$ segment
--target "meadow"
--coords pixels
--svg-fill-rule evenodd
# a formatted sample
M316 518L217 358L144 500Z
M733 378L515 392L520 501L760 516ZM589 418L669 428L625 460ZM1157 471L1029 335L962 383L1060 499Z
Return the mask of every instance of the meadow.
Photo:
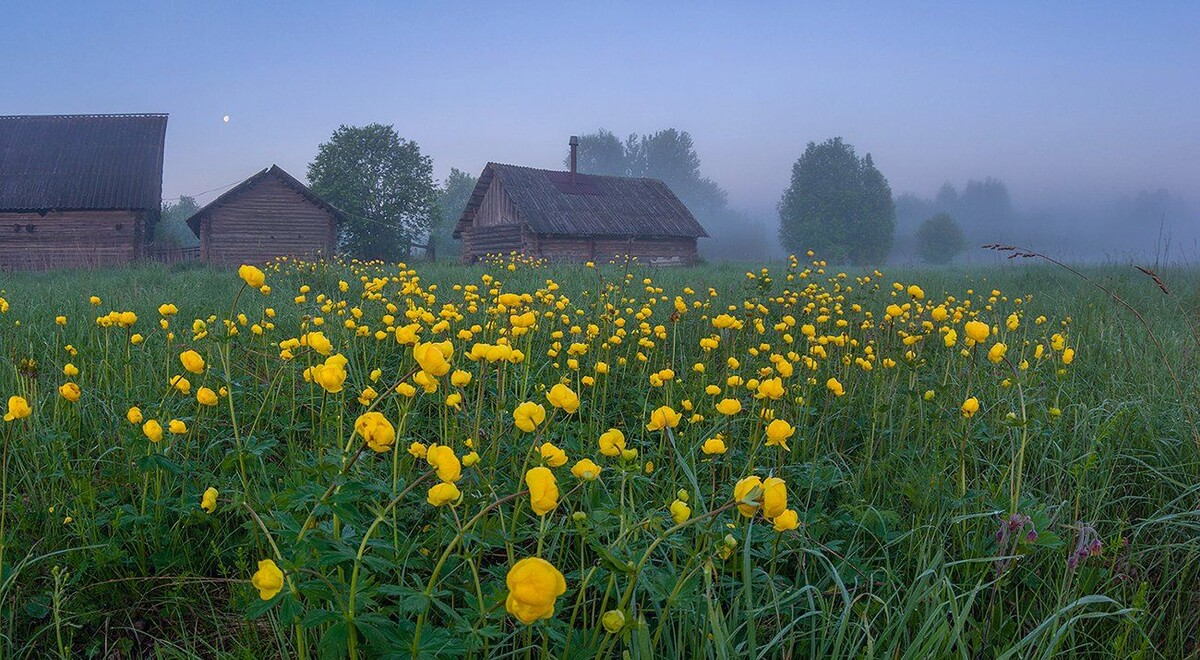
M1196 424L1198 273L1167 269L1160 281L1124 265L1069 270L1031 258L985 267L864 272L834 268L809 254L783 264L656 269L633 265L549 266L517 259L480 266L285 261L243 269L168 268L0 275L0 404L4 404L0 532L0 657L633 657L638 658L1196 656L1200 602L1200 430Z

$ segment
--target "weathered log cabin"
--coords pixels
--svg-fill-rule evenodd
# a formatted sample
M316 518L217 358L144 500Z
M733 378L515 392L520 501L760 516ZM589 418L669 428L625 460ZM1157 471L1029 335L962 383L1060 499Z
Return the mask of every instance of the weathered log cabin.
M332 254L337 244L338 228L343 219L343 213L321 199L306 186L276 165L272 165L227 191L187 219L188 226L199 239L201 259L209 263L233 265L262 263L278 257L312 257Z
M462 260L468 264L489 255L502 255L514 252L555 261L606 261L634 256L639 262L657 265L683 265L697 262L697 239L708 234L666 184L656 179L590 175L576 172L577 139L571 138L571 171L554 171L488 162L452 235L462 241Z
M0 270L38 270L56 268L122 265L143 255L160 214L165 135L168 117L164 114L127 114L119 115L38 115L0 116Z

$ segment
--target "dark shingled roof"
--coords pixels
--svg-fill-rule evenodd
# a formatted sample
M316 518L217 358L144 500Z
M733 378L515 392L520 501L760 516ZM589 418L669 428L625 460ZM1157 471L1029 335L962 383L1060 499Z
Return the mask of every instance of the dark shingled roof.
M121 115L44 115L0 116L0 209L13 211L127 209L158 211L160 207L165 134L168 116L164 114L125 114Z
M494 163L488 163L480 177L464 212L456 224L454 236L459 237L463 229L471 224L493 178L498 179L515 207L521 220L537 233L587 236L708 237L706 231L666 184L656 179L577 174L573 183L570 173Z
M215 209L232 200L251 189L266 177L271 176L278 179L315 205L329 212L340 225L346 217L342 211L318 197L311 189L275 164L255 174L227 191L200 209L186 220L187 224L198 238L201 220Z

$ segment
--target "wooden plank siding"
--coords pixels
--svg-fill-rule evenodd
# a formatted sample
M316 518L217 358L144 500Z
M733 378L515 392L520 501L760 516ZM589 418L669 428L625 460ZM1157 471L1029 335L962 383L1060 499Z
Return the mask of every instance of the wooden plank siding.
M656 265L693 265L698 259L696 239L687 237L583 237L564 235L544 235L538 235L532 254L554 261L581 262L586 261L605 262L633 257L642 263Z
M83 210L77 211L21 212L0 212L0 270L44 270L58 268L89 268L127 264L139 256L143 230L143 212L124 210Z
M210 211L203 219L200 227L201 259L209 263L230 265L262 263L281 256L306 257L332 254L336 245L337 222L330 212L314 204L294 189L277 178L267 176L247 190Z
M476 214L474 227L491 227L503 225L513 225L520 224L519 214L500 181L496 180L489 186Z

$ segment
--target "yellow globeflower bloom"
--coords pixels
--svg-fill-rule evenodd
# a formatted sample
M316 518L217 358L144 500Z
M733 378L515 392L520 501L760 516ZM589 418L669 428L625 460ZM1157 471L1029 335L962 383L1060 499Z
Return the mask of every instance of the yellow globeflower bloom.
M581 480L592 481L598 478L602 468L587 457L576 462L571 469L572 475Z
M845 392L843 385L835 378L832 377L827 380L826 385L827 389L836 396L839 397L843 396Z
M790 449L787 444L787 440L795 434L795 427L785 420L775 419L766 427L766 433L767 439L765 444L769 446L780 446L784 449L790 451Z
M708 439L702 444L701 451L707 455L714 455L724 454L727 450L726 446L723 440L720 436Z
M734 498L738 503L739 512L746 517L752 517L762 503L762 489L763 483L761 479L757 476L752 475L740 480L735 484L734 493ZM755 498L747 503L747 499L755 489L758 489L758 493Z
M188 429L186 423L177 419L171 419L168 425L168 429L171 434L180 435L186 434Z
M787 492L784 480L776 477L769 477L763 483L763 489L762 508L764 517L770 520L783 513L787 507Z
M965 324L964 329L968 337L977 343L981 343L987 339L991 331L990 327L985 323L977 321L969 321Z
M799 525L798 520L798 515L796 511L791 509L787 509L773 518L774 529L778 532L783 532L797 529Z
M673 428L677 427L682 418L681 414L677 412L672 408L668 406L661 406L652 412L650 420L646 428L651 431L661 430L667 428Z
M506 599L506 610L527 626L538 620L553 617L556 599L567 591L564 575L548 562L538 557L529 557L518 561L507 573L506 584L510 592Z
M624 434L619 429L611 428L599 437L600 454L611 457L619 456L626 445Z
M513 417L515 425L524 432L531 432L545 420L546 413L544 407L539 404L532 402L523 402L516 407L513 413Z
M395 441L395 431L393 426L390 422L381 412L371 411L359 416L354 423L355 430L365 441L370 449L378 453L383 453L391 450Z
M526 471L525 482L530 492L531 507L537 515L544 515L555 508L558 502L558 491L556 479L549 468L538 466Z
M540 445L539 452L543 460L551 467L558 467L563 465L569 460L565 452L552 443L547 442Z
M188 350L180 354L179 358L184 368L188 371L194 374L199 374L203 373L205 366L205 362L202 356L197 352L193 350Z
M253 586L257 589L262 600L268 601L275 597L282 589L284 585L284 575L272 559L266 559L258 561L258 569L253 575L251 581Z
M218 402L218 397L216 392L207 387L201 387L197 390L196 397L198 403L205 406L216 406Z
M163 430L161 424L156 420L151 419L151 420L146 421L142 428L144 435L151 441L156 443L162 440L163 434Z
M735 415L742 411L742 404L738 399L730 398L726 398L716 404L715 409L723 415L730 416Z
M201 508L210 514L214 512L217 506L218 492L216 488L210 487L205 490L202 497Z
M244 281L247 286L257 289L261 288L265 282L265 275L261 269L251 265L243 265L239 267L238 274L240 278Z
M463 457L461 462L463 466L468 467L474 466L476 464L480 461L480 455L475 451L471 451Z
M439 479L444 482L457 482L461 477L461 463L451 447L443 445L435 444L429 447L425 457L430 466L434 468Z
M18 419L22 419L31 416L32 410L25 398L18 396L10 396L8 403L7 412L4 417L4 420L10 422Z
M681 524L690 518L692 511L684 501L677 499L669 506L669 511L672 518L676 525Z
M976 397L968 397L961 406L961 412L964 418L971 418L977 413L980 408L980 403Z
M141 410L136 405L128 409L126 417L129 423L133 425L137 425L143 423L143 416Z
M454 483L448 482L441 482L430 488L427 495L427 502L432 506L437 507L456 502L461 496L461 492Z
M71 363L66 363L63 368L63 374L68 377L74 377L79 375L79 370L76 366Z
M572 414L578 410L580 403L578 395L569 387L560 383L553 386L546 395L547 400L552 406L562 409L568 414Z
M1008 347L1003 343L998 342L989 349L987 356L988 360L993 363L998 364L1003 361Z
M67 382L60 386L58 391L61 397L71 402L75 402L78 401L81 395L81 389L75 382Z
M189 380L181 375L177 375L171 379L171 385L178 391L184 394L189 394L191 390L191 384Z
M418 343L414 345L413 352L414 357L421 369L432 376L439 377L449 372L451 367L440 345L436 343Z

